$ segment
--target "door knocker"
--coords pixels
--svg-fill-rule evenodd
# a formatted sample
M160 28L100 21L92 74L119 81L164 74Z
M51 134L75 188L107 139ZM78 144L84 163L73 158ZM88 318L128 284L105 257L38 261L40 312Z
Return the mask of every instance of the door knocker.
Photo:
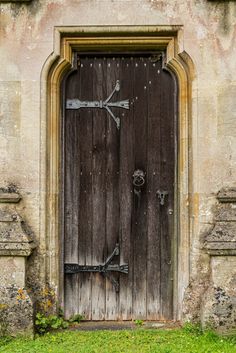
M133 174L133 185L136 187L142 187L145 183L145 173L141 170L137 169Z
M144 171L138 169L134 171L133 176L134 193L138 198L138 205L140 204L141 196L141 188L144 186L145 182L145 175Z

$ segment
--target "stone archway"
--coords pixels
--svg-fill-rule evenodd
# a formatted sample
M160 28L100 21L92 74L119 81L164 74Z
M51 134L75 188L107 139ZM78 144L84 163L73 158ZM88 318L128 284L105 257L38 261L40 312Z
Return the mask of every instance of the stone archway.
M176 208L178 213L175 218L175 242L176 246L175 257L176 269L174 277L174 314L175 319L181 319L183 295L189 281L189 243L191 234L190 223L192 208L192 181L190 145L191 137L191 81L194 73L192 61L185 51L181 50L181 38L182 26L124 27L75 27L55 28L55 41L54 52L47 60L42 71L41 80L41 154L41 238L45 242L47 250L47 257L45 269L45 279L55 290L60 303L63 303L63 284L61 279L62 267L61 260L63 251L60 238L62 223L61 225L59 217L61 210L60 187L60 86L62 78L72 67L72 50L90 50L103 51L107 49L118 48L125 50L166 50L166 68L174 74L177 78L179 89L179 99L178 125L179 133L176 184L177 202Z

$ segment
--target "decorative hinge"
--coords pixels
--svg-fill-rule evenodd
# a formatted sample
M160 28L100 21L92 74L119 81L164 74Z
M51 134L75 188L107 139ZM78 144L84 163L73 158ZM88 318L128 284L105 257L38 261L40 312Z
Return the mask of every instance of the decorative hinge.
M111 110L110 108L112 107L116 107L125 109L129 110L129 100L124 100L116 102L110 102L110 100L114 94L116 92L120 91L120 81L118 80L117 79L115 87L112 92L109 96L105 101L99 100L101 101L81 101L78 99L68 99L66 102L66 109L70 109L91 108L95 108L106 109L111 116L115 122L118 129L120 128L120 118L115 116Z
M128 264L119 265L117 264L111 264L112 261L114 257L119 255L119 244L116 244L115 248L112 253L107 259L104 264L100 265L82 265L70 263L70 264L66 263L64 266L64 272L67 274L73 274L81 272L96 272L100 273L109 278L114 286L116 291L118 292L119 290L119 283L114 279L115 278L108 273L111 272L118 272L126 274L128 274L129 267Z

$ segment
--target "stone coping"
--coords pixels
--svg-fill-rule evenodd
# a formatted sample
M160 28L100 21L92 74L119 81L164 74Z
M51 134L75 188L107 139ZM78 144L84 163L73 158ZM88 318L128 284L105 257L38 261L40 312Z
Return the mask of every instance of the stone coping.
M227 245L223 243L207 243L205 246L206 252L211 255L222 256L235 256L236 254L236 243L230 244L231 245L227 244Z
M14 3L12 2L16 3L20 3L23 2L21 3L33 1L31 0L0 0L0 4L3 3Z
M21 199L21 197L19 193L13 192L8 192L0 191L0 203L18 203ZM0 2L1 4L1 0Z
M230 188L223 188L219 191L217 195L217 199L222 203L235 203L236 201L236 187L232 187Z
M3 247L1 243L0 245L0 257L5 256L22 257L26 257L30 256L32 252L35 247L36 246L32 246L32 248L29 243L25 248L23 247L19 248L18 245L20 244L11 244L11 247L9 248ZM15 249L12 248L14 247Z

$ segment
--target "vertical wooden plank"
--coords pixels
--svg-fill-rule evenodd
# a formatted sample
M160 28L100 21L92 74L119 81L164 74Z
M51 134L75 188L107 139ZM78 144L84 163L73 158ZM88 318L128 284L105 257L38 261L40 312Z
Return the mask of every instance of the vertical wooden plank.
M161 268L160 249L160 220L159 203L156 192L160 187L160 176L161 172L160 167L160 151L161 147L160 134L160 115L161 105L160 94L162 89L159 78L160 76L160 63L153 62L152 63L148 57L145 61L149 67L148 74L148 127L147 140L148 146L147 161L148 165L147 172L147 192L148 196L147 209L148 216L147 227L147 297L147 320L156 320L160 319L160 282L161 276L160 272Z
M93 236L92 243L93 253L92 264L95 265L102 264L105 260L106 236L106 194L105 190L106 186L105 173L104 173L106 166L106 129L107 117L105 111L102 109L93 109L93 176L92 180L93 194L93 205L92 209L93 217ZM97 273L92 275L92 320L104 320L105 316L105 279L101 274ZM91 75L94 75L93 80L93 100L103 100L106 95L106 82L101 58L94 58L94 62L91 67Z
M64 226L65 238L65 246L64 257L65 263L78 263L78 215L79 195L78 186L80 182L80 175L79 171L80 167L79 148L79 111L74 111L66 110L65 119L65 145L65 186L64 190L65 204L65 221ZM65 313L66 319L73 315L74 315L77 307L78 293L78 277L77 273L72 275L65 275ZM76 98L79 86L76 77L78 72L73 72L67 80L66 89L66 98Z
M121 82L121 92L111 100L130 99L130 111L112 108L113 112L121 117L121 129L118 133L114 120L102 109L67 110L65 116L65 263L79 262L81 264L102 264L113 249L118 239L120 244L120 263L129 263L129 274L115 274L116 279L120 279L120 297L118 297L110 281L103 278L101 274L65 275L65 297L67 318L79 312L89 319L97 320L132 319L171 319L173 310L172 306L173 298L172 272L171 263L172 257L171 250L173 226L172 217L168 211L174 208L174 175L175 167L174 158L175 154L174 95L174 82L169 73L163 71L160 63L150 63L147 58L127 58L114 60L109 70L107 65L110 59L96 58L80 60L87 68L83 72L82 67L68 78L66 86L66 98L78 98L82 100L104 100L111 92L118 78ZM146 183L141 192L141 200L133 195L132 175L135 169L143 169L146 173ZM169 194L164 206L159 205L156 190L168 190Z
M160 206L161 222L161 297L162 317L166 319L172 319L173 315L173 289L172 266L172 256L171 249L173 234L173 223L172 221L173 215L169 214L169 210L174 208L174 185L175 163L174 158L175 154L174 149L175 148L174 133L175 120L174 115L174 83L170 74L162 69L161 74L161 83L162 87L161 102L162 109L161 114L161 123L160 127L161 131L161 190L167 190L169 194L165 201L164 205Z
M64 306L64 315L65 319L69 319L70 318L76 314L75 309L76 308L77 308L76 300L77 292L77 275L75 274L71 275L65 275L64 278L64 284L65 288L64 293L64 301L65 299Z
M120 130L118 130L115 122L107 112L105 119L107 120L106 139L106 169L104 170L106 181L106 253L108 257L113 251L116 245L119 241L119 148ZM107 74L104 78L107 84L107 91L106 96L109 96L116 84L116 80L120 78L120 61L119 57L109 57L103 61L104 68L103 72ZM119 293L117 293L110 279L106 278L106 314L105 316L106 320L116 320L118 313L118 303ZM111 101L118 101L120 97L118 92L112 97ZM119 116L120 112L118 108L111 108L115 116ZM112 276L119 282L119 273L113 273Z
M146 261L147 239L147 218L146 209L147 205L146 182L141 191L140 200L134 193L133 223L132 227L134 252L133 263L134 274L133 281L133 317L136 319L146 319ZM147 168L146 158L147 154L147 116L148 112L147 103L147 68L144 64L143 58L133 57L134 73L134 94L135 98L134 107L135 131L135 139L134 143L135 153L135 169L142 169L146 174Z
M81 109L80 116L80 137L79 141L80 157L81 161L80 166L80 185L77 185L80 189L79 218L79 245L78 249L79 255L79 263L82 265L91 265L92 259L92 196L92 137L93 139L92 130L92 109ZM91 320L91 273L81 273L79 276L79 305L76 312L80 314L87 320ZM79 70L80 76L80 89L78 98L85 101L93 99L93 75L91 75L91 68L90 64L93 63L93 58L81 57Z
M124 57L121 61L121 89L122 99L129 99L130 103L130 110L122 110L121 115L120 144L120 263L128 263L129 267L129 274L120 274L120 293L119 318L123 320L132 320L132 310L133 300L132 296L133 288L133 252L132 229L132 210L133 196L132 175L135 169L134 158L134 133L133 114L134 98L133 75L133 60L132 63L130 57Z

